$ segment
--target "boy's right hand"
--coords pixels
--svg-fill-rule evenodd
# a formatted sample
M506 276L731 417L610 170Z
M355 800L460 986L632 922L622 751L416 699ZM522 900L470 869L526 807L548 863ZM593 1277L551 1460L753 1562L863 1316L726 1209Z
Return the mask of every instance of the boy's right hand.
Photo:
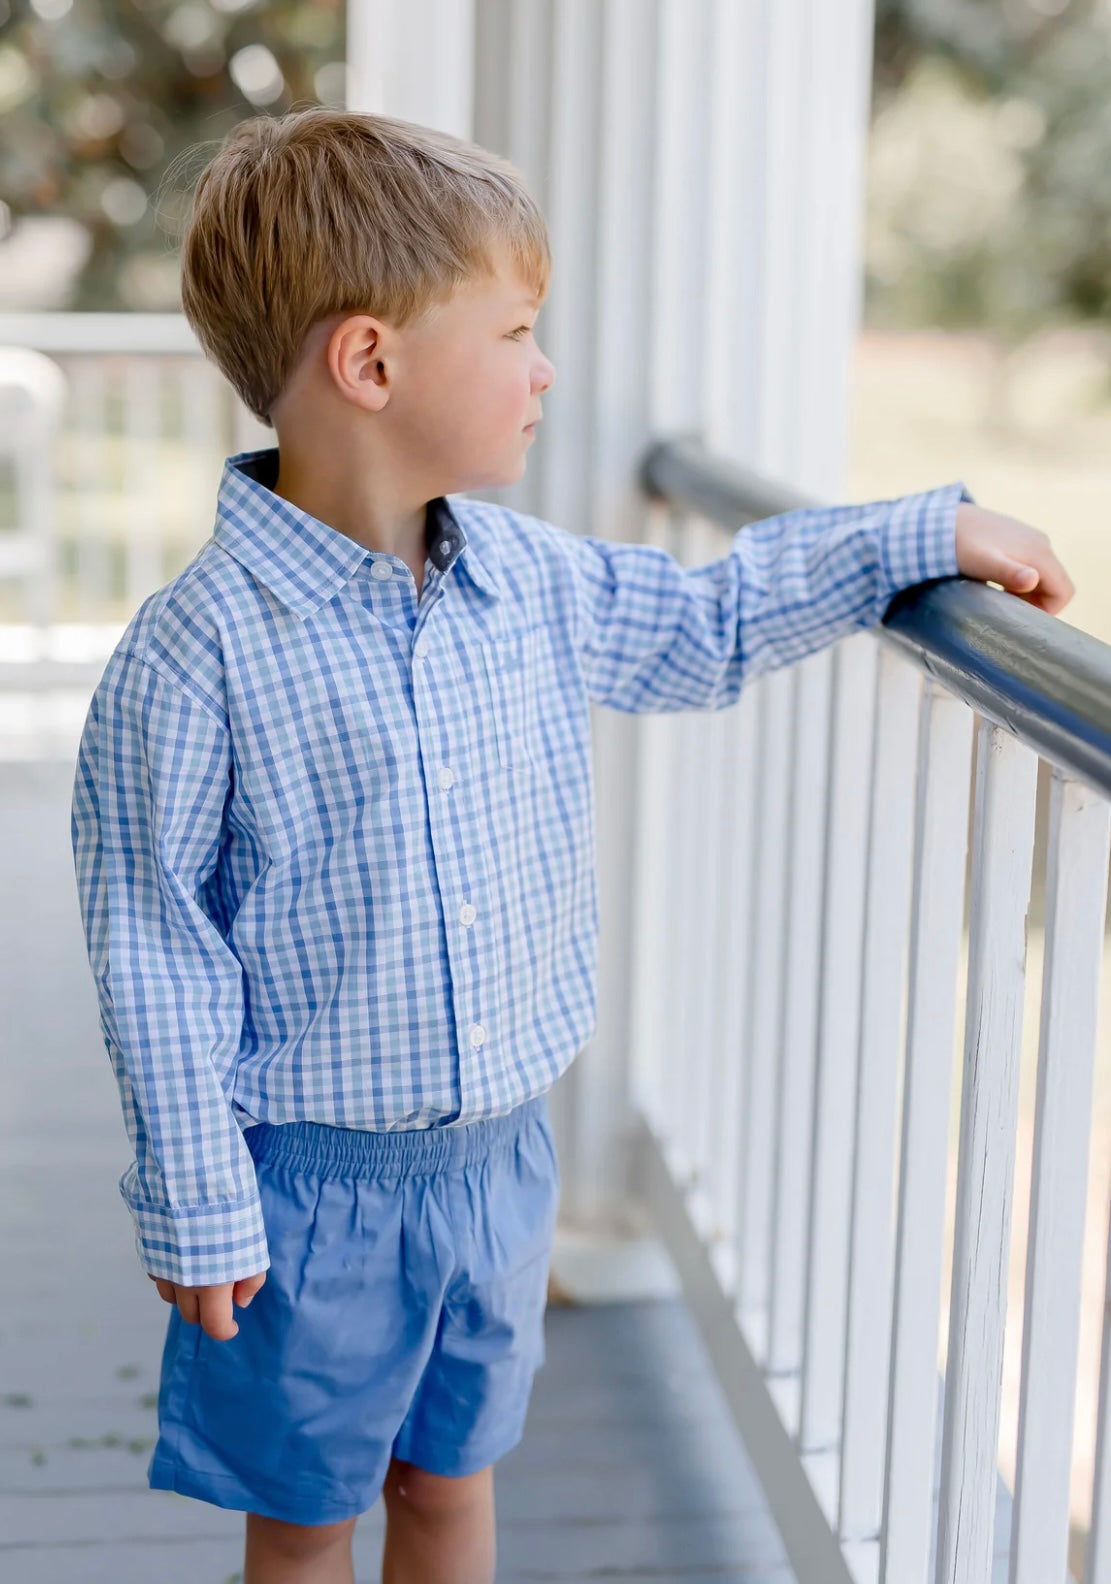
M237 1334L239 1328L233 1317L233 1306L246 1307L265 1281L267 1272L263 1271L250 1277L227 1283L213 1285L187 1286L148 1274L155 1283L163 1300L171 1304L176 1303L183 1319L190 1324L200 1323L205 1332L215 1340L229 1340Z

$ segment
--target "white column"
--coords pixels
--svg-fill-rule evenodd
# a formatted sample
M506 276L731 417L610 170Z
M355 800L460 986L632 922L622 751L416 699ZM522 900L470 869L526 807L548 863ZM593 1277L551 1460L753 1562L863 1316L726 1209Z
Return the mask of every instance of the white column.
M470 139L473 118L474 0L354 0L347 0L347 108L375 112L417 122Z

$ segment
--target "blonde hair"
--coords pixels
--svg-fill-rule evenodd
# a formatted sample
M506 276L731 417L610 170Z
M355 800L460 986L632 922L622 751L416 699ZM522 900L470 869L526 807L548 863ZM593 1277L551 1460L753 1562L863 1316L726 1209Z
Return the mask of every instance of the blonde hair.
M264 423L293 370L312 324L337 313L369 312L398 327L420 317L466 280L494 273L493 247L503 243L527 284L543 299L551 274L547 226L519 171L508 161L475 145L430 128L383 116L316 107L276 117L255 116L234 127L198 179L182 245L182 301L185 314L202 345L252 412Z

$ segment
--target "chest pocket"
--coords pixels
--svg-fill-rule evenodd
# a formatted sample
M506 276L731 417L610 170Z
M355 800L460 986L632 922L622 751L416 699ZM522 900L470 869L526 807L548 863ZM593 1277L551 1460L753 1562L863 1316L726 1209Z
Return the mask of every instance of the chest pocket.
M506 769L530 769L539 758L538 727L538 671L542 627L490 639L483 649L492 725L499 763Z

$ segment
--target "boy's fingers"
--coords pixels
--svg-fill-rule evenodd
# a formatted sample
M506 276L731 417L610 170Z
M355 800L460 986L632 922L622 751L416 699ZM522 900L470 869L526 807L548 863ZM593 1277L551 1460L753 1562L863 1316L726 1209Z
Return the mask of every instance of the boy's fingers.
M1039 564L1033 568L1035 582L1028 577L1016 577L1008 586L1032 603L1052 614L1056 614L1068 604L1076 591L1063 565L1048 551Z
M220 1286L200 1289L195 1298L199 1313L199 1321L204 1331L215 1340L229 1340L237 1334L239 1328L233 1317L232 1294L233 1283L227 1283Z
M1041 578L1038 569L1030 565L1010 561L1004 568L1002 580L1008 589L1015 592L1031 592L1038 584Z
M251 1277L237 1280L234 1284L232 1297L235 1305L241 1307L247 1307L266 1280L266 1271L255 1274Z
M1046 608L1055 614L1067 605L1075 593L1075 587L1063 566L1052 556L1048 574L1043 573L1040 591L1046 588L1049 602Z
M1007 586L1053 614L1065 607L1076 591L1066 570L1056 555L1047 536L1038 534L1031 543L1011 559L1016 573L1014 579L1007 582Z
M199 1315L197 1294L195 1290L188 1287L181 1286L176 1289L176 1301L183 1320L191 1324L198 1323Z
M1075 589L1063 566L1047 548L1044 552L1025 561L1009 558L990 575L993 581L1000 583L1004 589L1053 614L1064 608L1075 593Z
M249 1278L209 1287L179 1286L165 1279L148 1274L165 1302L176 1303L184 1322L200 1325L215 1340L229 1340L237 1334L239 1329L233 1314L233 1301L244 1308L265 1281L266 1272L261 1272Z

